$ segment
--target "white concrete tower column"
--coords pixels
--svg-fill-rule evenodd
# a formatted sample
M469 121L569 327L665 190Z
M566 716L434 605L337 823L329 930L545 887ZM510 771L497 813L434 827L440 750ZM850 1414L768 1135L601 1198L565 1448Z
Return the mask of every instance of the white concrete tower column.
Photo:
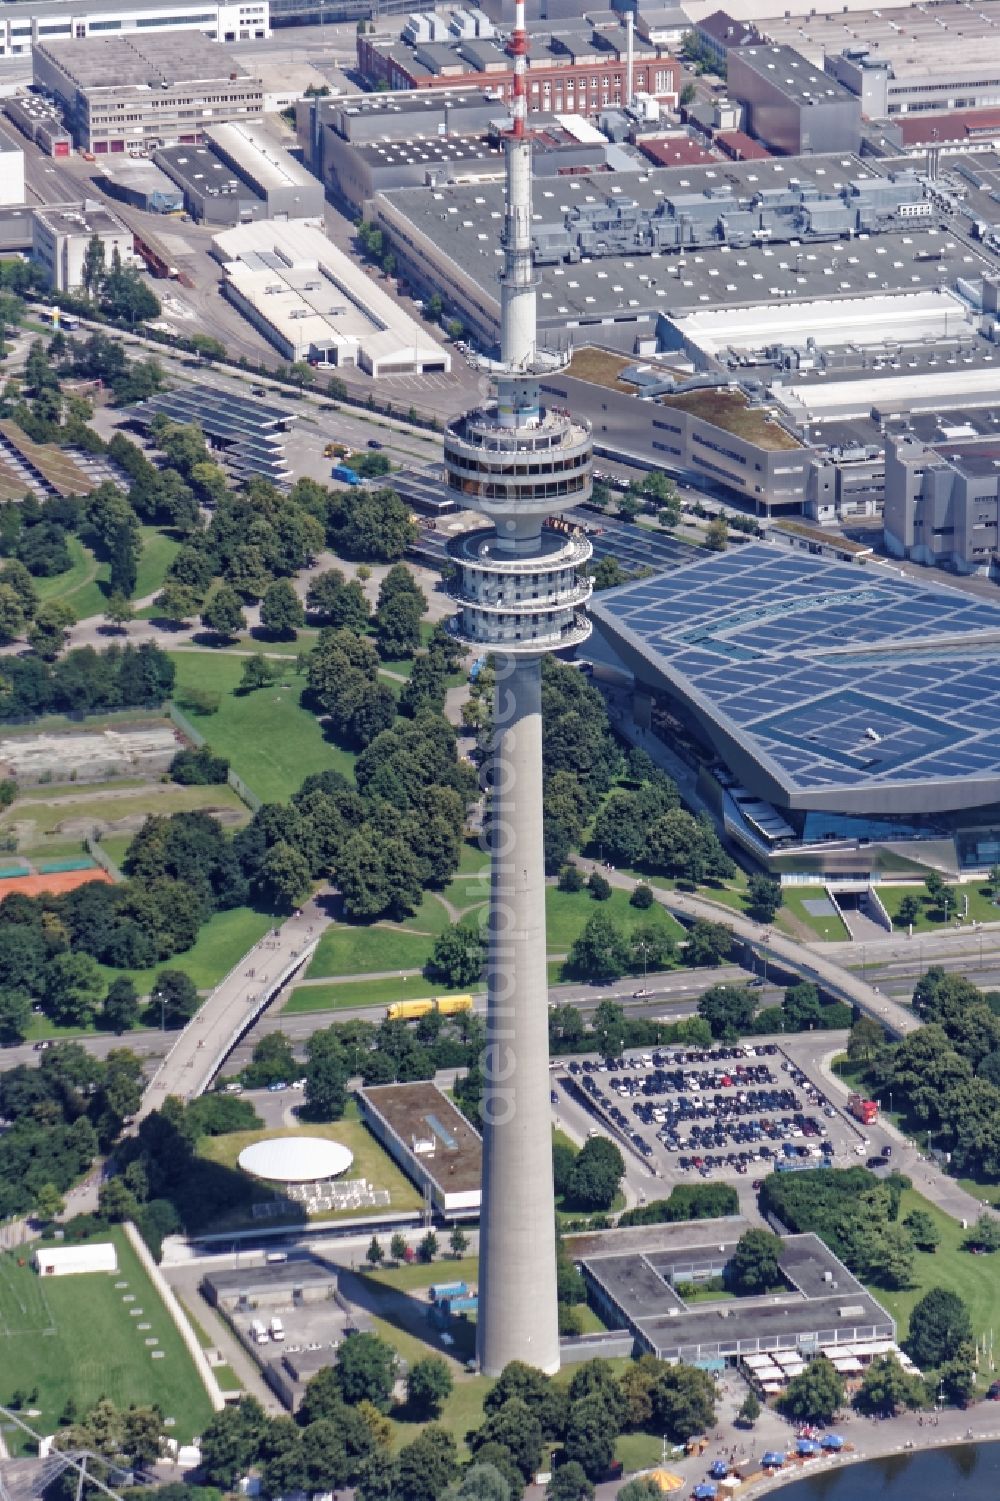
M495 707L496 738L493 763L492 871L488 962L489 992L484 1098L483 1232L480 1239L480 1271L477 1337L481 1369L494 1376L515 1358L550 1373L559 1367L553 1182L551 1168L544 860L543 856L541 658L498 656Z

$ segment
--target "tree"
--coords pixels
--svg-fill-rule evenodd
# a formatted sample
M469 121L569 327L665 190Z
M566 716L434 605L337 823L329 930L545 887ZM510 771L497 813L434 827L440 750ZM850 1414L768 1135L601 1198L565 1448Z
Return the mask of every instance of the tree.
M510 1501L514 1492L511 1482L497 1466L491 1463L476 1462L466 1469L444 1494L444 1501ZM523 1487L523 1483L517 1475L516 1485L518 1494Z
M447 1363L440 1356L432 1355L415 1362L410 1368L407 1378L407 1397L409 1406L421 1421L437 1418L444 1402L451 1393L453 1386L453 1379Z
M337 1379L344 1401L353 1406L362 1401L368 1401L383 1411L388 1405L395 1379L396 1356L391 1346L373 1334L357 1333L344 1340L338 1350L336 1367Z
M640 882L633 890L629 899L629 904L640 910L647 910L654 905L654 896L652 888L646 883Z
M428 1230L419 1243L417 1249L417 1254L420 1261L426 1263L431 1263L438 1252L439 1246L438 1238L432 1230Z
M265 1412L254 1397L243 1397L238 1405L225 1407L214 1416L203 1431L201 1439L201 1467L204 1479L211 1485L216 1485L227 1491L232 1490L240 1476L247 1471L257 1457L258 1447L268 1422Z
M913 894L906 894L900 902L895 921L896 926L907 927L918 919L921 909L920 900Z
M761 1414L762 1408L760 1401L755 1391L751 1388L748 1392L737 1414L737 1419L741 1425L752 1428Z
M760 1229L750 1229L741 1236L726 1269L727 1281L737 1292L747 1294L763 1292L781 1284L779 1260L782 1250L782 1242L779 1236Z
M583 1466L574 1460L562 1464L555 1472L546 1490L546 1501L591 1501L595 1494L594 1487L587 1475Z
M393 1234L390 1243L390 1255L393 1261L397 1263L401 1262L405 1256L407 1248L407 1243L405 1238L401 1233L397 1232Z
M592 1020L592 1033L598 1052L605 1058L618 1056L624 1046L628 1027L628 1023L623 1006L619 1003L611 1000L602 1000L595 1009Z
M589 1139L575 1158L567 1186L566 1199L571 1207L587 1211L605 1211L611 1208L625 1172L625 1165L620 1150L606 1137L598 1136Z
M591 1481L597 1481L605 1478L609 1469L619 1431L618 1423L610 1408L597 1391L570 1404L564 1448L568 1462L577 1462Z
M124 975L116 978L109 987L102 1006L101 1019L104 1026L120 1034L131 1029L138 1018L140 1008L136 988L130 977Z
M572 972L585 979L614 981L627 971L629 961L628 945L620 926L604 912L595 912L588 919L583 929L570 948L568 966Z
M609 900L612 894L611 884L598 871L593 870L587 882L587 888L594 899L601 902Z
M95 233L91 237L84 252L81 268L81 284L86 295L91 299L95 296L105 276L106 266L105 246L99 235Z
M716 1392L713 1380L707 1372L682 1362L662 1369L651 1393L652 1415L657 1431L664 1432L675 1442L683 1442L696 1435L706 1432L716 1422Z
M926 1212L918 1209L910 1212L903 1221L904 1227L909 1231L918 1250L932 1254L940 1243L940 1233L932 1217Z
M726 925L699 918L689 931L684 950L686 962L693 967L714 967L728 959L733 945L733 932Z
M268 892L275 904L288 911L300 905L309 895L312 885L312 873L308 859L301 851L288 841L280 840L267 850L259 867L258 879L262 888Z
M297 631L304 623L304 612L302 604L291 582L284 577L273 581L266 590L261 603L260 612L261 624L272 634L293 640Z
M766 924L772 922L782 901L781 882L760 872L749 876L747 910L756 921Z
M396 1461L396 1487L393 1493L393 1501L439 1501L457 1471L457 1453L454 1439L440 1427L431 1425L417 1438L401 1450Z
M543 1430L537 1413L521 1397L511 1396L499 1406L492 1408L481 1427L472 1435L471 1446L477 1455L486 1444L499 1444L508 1449L515 1465L527 1483L539 1467L543 1450Z
M863 1412L877 1415L894 1416L902 1407L913 1409L924 1406L925 1396L923 1385L917 1376L907 1373L893 1354L874 1358L865 1371L861 1385L854 1399L855 1405Z
M123 592L115 592L110 595L104 614L105 618L116 630L120 630L134 618L134 612L128 596Z
M656 1482L645 1477L637 1477L620 1488L617 1493L617 1501L662 1501L663 1492Z
M59 655L66 643L69 628L75 623L76 617L71 605L64 600L52 599L40 604L28 629L28 640L31 647L43 660L52 661Z
M200 601L198 593L190 586L168 579L154 601L154 606L166 620L182 625L198 611Z
M786 988L781 1008L784 1030L791 1032L809 1030L823 1026L823 1012L817 987L809 982L801 982Z
M460 1226L455 1224L449 1236L449 1248L456 1259L461 1258L468 1247L469 1241L468 1237Z
M52 1182L42 1183L35 1193L34 1216L41 1224L48 1224L55 1220L65 1210L65 1202L61 1193Z
M241 678L236 692L242 696L271 685L281 671L280 664L273 664L260 652L256 652L244 659Z
M706 546L710 552L723 552L727 550L729 541L729 531L728 522L724 511L710 522L706 532Z
M710 1025L713 1038L730 1041L751 1030L759 998L757 991L748 986L731 984L714 985L700 997L698 1003L698 1012Z
M247 623L238 594L228 585L222 584L201 611L201 620L206 629L221 637L230 638L245 630Z
M97 962L90 954L83 952L64 952L55 955L48 963L45 976L45 1008L51 1019L64 1025L86 1026L96 1015L104 990L103 978Z
M466 922L452 924L441 932L435 941L427 971L428 979L453 989L461 989L477 984L482 976L485 953L483 939L478 927Z
M973 1341L972 1323L968 1308L960 1296L951 1290L935 1287L928 1291L911 1310L907 1350L914 1362L924 1369L936 1368L958 1357Z
M792 1420L799 1422L829 1424L844 1401L844 1381L829 1359L820 1355L812 1359L801 1374L791 1379L780 1401L781 1411Z
M187 974L173 969L164 969L157 974L151 992L151 1021L160 1021L168 1027L182 1027L193 1017L201 1002L197 988Z
M886 1041L885 1033L879 1023L868 1017L862 1017L851 1028L848 1039L847 1052L849 1060L853 1062L872 1062L884 1048Z
M366 1259L373 1268L377 1268L381 1264L384 1259L384 1252L380 1243L376 1235L373 1235L366 1252Z
M26 618L21 598L18 593L10 584L0 582L0 643L8 644L24 633L26 626Z
M322 1051L311 1058L305 1072L306 1083L302 1116L311 1121L329 1121L342 1119L347 1103L347 1083L349 1068L343 1049Z

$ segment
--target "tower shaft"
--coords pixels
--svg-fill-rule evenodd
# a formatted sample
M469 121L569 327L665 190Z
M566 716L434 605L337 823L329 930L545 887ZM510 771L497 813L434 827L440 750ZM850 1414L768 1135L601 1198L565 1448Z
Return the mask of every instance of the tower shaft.
M477 1328L481 1368L497 1376L509 1361L518 1359L550 1373L559 1367L553 1184L551 1170L551 1117L549 1097L544 857L542 815L541 658L498 658L495 764L491 843L493 847L488 961L489 997L485 1062L483 1187L484 1221L480 1250L480 1285Z

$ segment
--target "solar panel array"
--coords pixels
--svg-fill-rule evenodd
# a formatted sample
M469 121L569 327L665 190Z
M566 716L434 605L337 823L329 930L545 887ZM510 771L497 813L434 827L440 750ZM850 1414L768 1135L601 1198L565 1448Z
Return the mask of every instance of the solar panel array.
M137 406L128 409L128 415L147 424L156 414L181 424L198 422L207 438L225 447L227 458L240 473L260 475L277 483L287 477L289 468L284 452L284 442L295 413L201 383L156 394Z
M758 542L595 597L590 610L613 634L621 632L691 701L736 736L751 753L766 759L791 789L831 789L927 781L942 782L1000 776L1000 608L953 587L920 584L874 565L858 567Z

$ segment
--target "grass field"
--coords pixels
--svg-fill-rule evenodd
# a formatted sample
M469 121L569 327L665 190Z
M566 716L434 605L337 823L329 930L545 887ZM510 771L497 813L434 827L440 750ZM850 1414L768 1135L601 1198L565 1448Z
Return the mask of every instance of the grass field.
M407 969L421 969L430 957L433 945L431 938L383 925L354 926L338 923L330 926L324 931L307 972L309 978L376 973Z
M810 913L804 905L805 900L817 900L827 898L823 886L786 886L783 890L783 908L812 931L819 940L826 941L847 941L851 937L841 918L835 912L825 917L817 917ZM792 926L782 923L782 913L778 913L778 926L794 932Z
M199 786L166 785L158 783L142 788L120 790L114 787L112 795L81 787L50 795L47 800L19 798L0 818L0 829L15 824L24 826L24 834L18 847L28 849L37 840L46 844L62 823L72 820L86 820L91 827L99 823L112 823L126 818L143 819L152 814L169 815L178 812L199 809L225 812L227 827L248 821L250 814L244 805L229 785Z
M242 907L214 914L201 928L193 948L149 969L130 971L121 971L101 966L109 982L123 972L130 975L140 995L149 994L156 975L163 968L177 969L189 975L199 989L208 990L218 984L243 955L267 932L275 920L272 915Z
M916 1252L914 1264L914 1286L900 1291L877 1290L875 1295L898 1321L900 1339L904 1339L908 1331L910 1313L922 1296L933 1287L944 1287L958 1294L968 1306L975 1336L979 1336L995 1327L997 1274L994 1256L976 1256L959 1248L966 1235L959 1223L940 1211L915 1190L909 1189L902 1194L899 1215L900 1222L914 1209L925 1210L937 1227L942 1240L934 1253Z
M993 903L989 887L979 881L949 885L948 925L952 923L956 915L967 921L996 922L1000 919L1000 908ZM920 911L913 923L914 932L940 931L946 924L944 910L928 905L923 885L901 886L882 886L878 888L878 895L894 923L902 902L906 896L916 896L921 903ZM965 899L968 898L968 913L965 913Z
M200 1433L211 1416L212 1406L165 1308L119 1228L115 1227L100 1238L114 1240L118 1256L119 1274L100 1273L41 1280L28 1264L21 1266L14 1254L0 1254L0 1392L6 1403L15 1388L38 1386L40 1417L27 1420L47 1434L54 1430L66 1401L72 1396L82 1413L105 1395L120 1408L157 1401L166 1417L173 1417L172 1435L185 1442ZM153 1361L151 1350L161 1350L164 1358ZM31 1248L21 1248L20 1255L28 1261ZM129 1314L132 1307L142 1309L142 1316Z
M91 550L85 547L77 537L69 536L66 541L73 564L63 574L35 581L40 598L44 600L59 598L70 604L79 620L103 614L107 603L106 589L111 565L105 561L98 561ZM143 526L141 530L142 547L138 565L135 598L141 598L160 590L168 568L180 545L177 539L155 527Z
M198 1151L205 1158L235 1170L240 1152L254 1142L275 1137L318 1136L342 1143L354 1153L354 1162L343 1181L363 1178L375 1186L389 1190L392 1211L418 1209L422 1202L420 1193L403 1174L361 1121L355 1104L350 1101L343 1119L336 1123L229 1133L223 1136L204 1138L198 1143ZM267 1189L256 1180L247 1177L247 1219L250 1203L272 1197ZM323 1213L323 1220L356 1216L356 1209L335 1213Z
M317 717L300 706L302 682L290 669L286 680L243 697L235 694L242 672L243 658L222 653L181 651L170 654L177 668L175 695L177 703L207 739L213 750L228 757L234 770L263 801L286 801L308 774L335 768L350 776L354 758L325 739ZM211 715L200 715L184 697L191 689L220 694L219 709Z
M283 1013L296 1014L348 1009L370 1006L382 1008L398 1000L419 999L432 996L468 993L441 989L432 985L422 975L413 977L370 981L348 981L338 984L299 986L292 991L286 1004L281 1008Z
M137 571L137 581L134 594L136 598L142 598L159 591L163 584L170 564L180 547L180 542L174 535L150 526L145 526L141 528L142 548Z

